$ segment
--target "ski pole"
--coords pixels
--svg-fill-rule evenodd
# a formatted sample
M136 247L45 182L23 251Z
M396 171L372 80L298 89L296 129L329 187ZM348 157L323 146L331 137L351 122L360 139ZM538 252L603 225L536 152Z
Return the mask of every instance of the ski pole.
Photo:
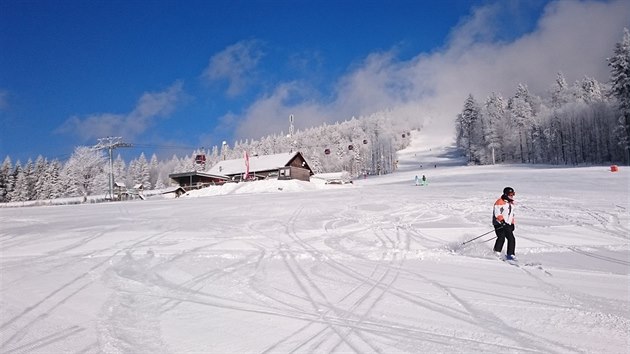
M497 238L497 236L494 236L490 238L481 242L485 243L491 241Z
M496 230L496 229L493 229L476 237L467 241L463 242L462 245L464 245L475 240L480 238ZM498 229L502 228L504 226L500 226Z

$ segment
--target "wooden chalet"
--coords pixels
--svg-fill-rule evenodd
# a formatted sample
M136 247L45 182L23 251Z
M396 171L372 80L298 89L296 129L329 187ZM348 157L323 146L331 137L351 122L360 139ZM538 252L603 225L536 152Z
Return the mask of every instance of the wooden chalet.
M248 157L249 165L249 170L248 179L257 179L276 178L280 180L285 180L294 179L306 181L310 181L310 177L314 173L301 153L297 150L296 152L275 154L273 155L256 155ZM207 172L214 175L222 175L227 177L234 181L241 181L244 177L247 169L245 158L220 161Z
M197 189L205 187L212 185L219 185L224 183L228 181L229 177L222 175L217 175L205 172L199 171L191 171L193 172L173 173L168 176L186 191L193 189Z

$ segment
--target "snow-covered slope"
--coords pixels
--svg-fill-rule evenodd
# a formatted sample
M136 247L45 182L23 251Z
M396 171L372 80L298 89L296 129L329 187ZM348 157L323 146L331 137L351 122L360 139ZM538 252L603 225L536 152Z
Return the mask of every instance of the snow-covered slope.
M605 167L570 168L537 166L466 166L446 139L429 132L412 132L413 144L399 155L399 171L389 176L371 176L348 185L318 185L298 182L268 181L228 185L220 192L207 190L181 198L85 205L2 209L0 215L0 352L5 353L102 353L193 353L464 352L627 353L630 328L630 269L628 168L612 173ZM492 233L465 245L461 243L491 230L491 205L507 184L517 190L517 268L492 256ZM429 186L414 186L415 175L426 175Z

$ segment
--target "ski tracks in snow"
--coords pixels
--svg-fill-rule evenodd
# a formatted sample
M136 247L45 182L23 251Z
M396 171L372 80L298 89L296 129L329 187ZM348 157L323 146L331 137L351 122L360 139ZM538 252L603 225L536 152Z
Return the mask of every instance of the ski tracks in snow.
M311 303L313 314L318 317L317 321L308 323L290 336L270 346L265 352L274 351L292 352L309 351L335 351L341 348L350 349L356 352L367 350L371 352L383 351L359 330L355 329L369 313L372 305L363 305L371 301L378 302L379 296L373 298L372 294L380 283L385 282L389 275L389 271L376 275L377 269L373 270L371 276L379 276L374 283L362 290L366 285L366 280L336 301L330 299L327 293L330 289L321 289L326 283L318 282L314 277L314 273L305 269L287 244L282 244L280 250L284 264L306 299ZM296 221L304 207L300 207L288 221L286 233L294 242L292 246L299 248L301 252L307 252L322 262L317 267L330 267L335 270L347 273L352 271L345 266L333 260L325 258L322 253L300 237L295 229ZM295 343L296 336L307 337L299 342ZM327 332L333 333L334 337L330 336ZM336 343L332 338L337 338Z
M485 256L492 246L481 244L482 251L452 255L444 246L460 237L458 224L486 229L487 203L480 198L462 207L445 199L401 200L399 204L379 204L377 195L368 200L359 193L349 192L330 205L322 200L269 212L269 217L247 220L244 227L231 227L230 211L223 211L207 235L193 230L194 240L181 232L181 228L158 224L163 229L132 241L109 244L108 248L80 251L86 243L99 241L103 235L120 233L120 229L89 233L31 260L40 265L56 264L42 270L47 273L76 266L79 259L93 259L91 267L58 286L0 324L3 333L0 351L8 353L55 348L56 344L82 336L90 325L76 322L35 336L36 330L61 307L96 282L107 287L109 294L96 319L96 341L85 346L85 352L125 353L229 350L244 337L259 344L256 349L265 353L338 352L440 352L457 350L474 352L503 351L564 353L582 351L586 346L546 335L544 326L568 327L567 332L588 333L590 328L610 330L615 341L630 328L626 304L571 288L570 277L590 276L589 271L558 268L527 261L520 268L508 267ZM224 315L228 324L239 323L234 319L259 320L261 324L249 324L222 340L219 334L204 343L182 344L169 342L167 326L180 317L187 320L196 316L214 316L219 326ZM577 226L600 231L604 237L623 243L628 230L615 214L573 207L574 212L558 223L582 222ZM517 239L529 242L531 251L557 249L626 267L627 261L590 251L586 245L567 246L547 238L529 236L546 230L527 223L517 231ZM490 270L495 274L480 274L478 279L464 281L444 269L458 269L453 265ZM525 218L561 218L560 214L547 215L543 205L524 206ZM15 258L4 261L3 266L18 269L24 266L24 259ZM151 246L173 246L168 253L141 253ZM11 247L26 246L18 238L2 238ZM281 319L282 328L273 329L273 319ZM523 286L533 298L521 297ZM536 318L529 319L519 314L520 310ZM264 334L247 332L258 327ZM443 227L450 222L454 228Z
M161 325L159 317L161 301L160 296L162 292L160 287L152 285L160 282L160 278L152 269L153 254L149 252L145 257L136 259L131 252L127 252L120 262L111 268L105 273L104 280L113 291L112 296L104 303L98 323L98 341L100 350L106 353L168 353L169 351L161 336Z
M60 308L67 305L72 299L86 289L92 286L95 281L101 281L95 275L105 268L123 249L108 255L97 257L95 262L85 271L81 271L45 294L41 298L6 320L0 324L0 332L6 332L2 334L3 341L0 345L1 352L11 352L19 350L31 350L39 348L54 348L60 342L68 339L77 335L86 329L85 324L69 326L62 328L48 328L47 321ZM81 253L82 257L75 256L67 257L61 257L62 253L86 244L100 237L104 234L100 232L69 245L53 251L36 258L35 264L44 264L49 261L58 265L46 269L41 273L34 273L32 277L43 277L53 269L62 267L72 272L85 267L78 264L90 257L96 256L99 252L104 250ZM126 248L131 249L141 243L163 236L166 232L162 232L139 239ZM44 333L50 333L36 339L31 339L30 335L36 327ZM9 282L9 286L16 286L17 281Z
M411 209L389 213L386 221L364 216L356 220L332 220L325 222L326 238L322 241L335 251L331 254L343 254L356 261L372 265L369 273L356 267L350 268L343 262L322 257L321 252L304 242L295 231L296 217L304 208L300 208L287 223L287 233L294 242L291 246L283 244L280 250L285 265L301 292L301 296L295 295L311 304L312 314L321 317L308 323L283 339L268 347L264 352L302 352L348 350L359 352L383 352L392 346L409 351L425 348L427 343L432 343L429 348L448 348L454 345L464 345L484 351L498 344L480 339L471 333L454 337L450 334L433 331L411 323L398 322L395 316L385 326L382 318L372 318L383 312L383 300L385 294L429 311L475 326L482 326L488 334L499 334L511 339L516 345L500 345L506 349L541 351L554 347L561 351L575 349L512 327L497 317L463 300L452 290L438 281L403 267L410 242L419 234L406 227L392 226L392 218L399 222ZM318 260L317 268L327 268L345 277L347 282L357 282L352 288L334 304L316 282L317 273L310 273L304 269L297 257L295 248L300 252L306 251ZM417 278L444 293L452 303L425 299L407 290L397 288L396 283L401 274ZM353 250L356 245L364 246L370 245L368 253ZM346 227L355 226L354 231L341 231L334 228L338 225ZM331 342L331 337L327 332L333 333L337 339L337 343ZM366 233L373 236L373 243L367 242ZM380 253L380 257L374 258L375 253ZM381 251L375 252L374 246Z

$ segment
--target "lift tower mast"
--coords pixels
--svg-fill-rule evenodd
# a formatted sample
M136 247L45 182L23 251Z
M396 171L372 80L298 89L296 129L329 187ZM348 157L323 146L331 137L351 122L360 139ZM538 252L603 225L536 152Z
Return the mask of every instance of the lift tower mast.
M132 144L122 142L122 137L107 137L98 139L98 144L91 148L94 150L103 150L107 149L109 156L109 165L110 169L109 176L109 188L108 195L106 195L106 199L114 200L113 191L114 180L113 167L113 150L120 147L132 147Z
M289 136L291 136L291 138L294 134L294 116L292 113L289 117Z

